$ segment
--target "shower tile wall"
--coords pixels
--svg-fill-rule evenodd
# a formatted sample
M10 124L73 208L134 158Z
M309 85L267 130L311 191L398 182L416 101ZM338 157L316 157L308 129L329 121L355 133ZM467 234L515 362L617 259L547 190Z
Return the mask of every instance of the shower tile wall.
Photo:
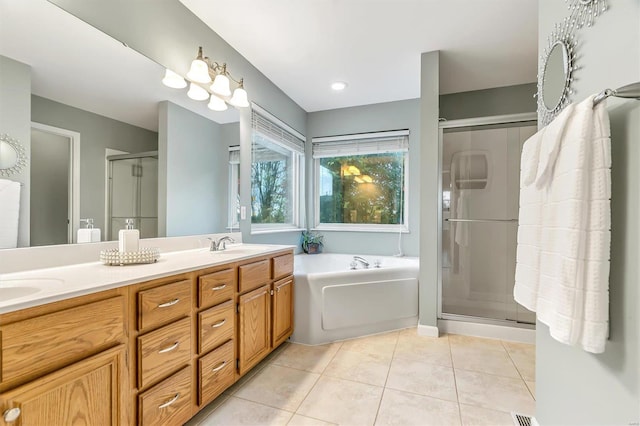
M442 313L502 320L512 320L524 322L535 322L534 314L520 306L513 300L519 189L520 152L524 141L537 131L535 126L522 127L452 130L443 134L442 185L443 210L442 219Z

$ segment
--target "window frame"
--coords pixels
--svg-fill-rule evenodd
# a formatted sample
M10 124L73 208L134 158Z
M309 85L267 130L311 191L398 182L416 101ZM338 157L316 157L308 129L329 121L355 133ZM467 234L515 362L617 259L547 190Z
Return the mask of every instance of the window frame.
M228 180L229 184L228 193L228 212L227 229L232 232L240 229L240 219L239 214L236 209L236 200L239 200L240 192L239 185L235 183L239 182L240 176L240 161L234 162L229 157L228 165ZM237 145L228 147L229 155L231 158L231 152L240 151L240 147Z
M321 158L314 158L312 153L313 163L313 199L314 225L312 230L321 231L375 232L402 233L409 233L409 205L410 201L409 192L409 171L410 155L408 147L409 137L409 130L402 130L398 131L375 132L358 134L317 138L312 139L312 143L331 142L343 142L347 144L351 141L363 140L380 137L407 136L407 150L398 149L398 152L403 152L404 156L404 161L403 181L404 189L402 199L402 211L403 223L399 224L335 223L320 223L320 162ZM357 155L374 155L374 153L360 154L354 152L332 157L323 157L326 158L338 158L342 156Z
M291 213L292 223L254 223L250 220L253 216L253 201L252 199L249 208L249 220L251 227L251 235L260 234L295 231L303 230L304 224L303 208L304 192L305 160L304 147L306 137L291 127L256 104L252 103L252 115L257 114L260 118L268 121L290 135L298 139L301 142L299 151L288 145L277 140L262 132L257 131L253 123L253 117L252 117L251 140L251 170L254 163L254 135L257 132L274 144L290 153L292 162L292 166L291 177L292 177L291 200L292 211ZM253 195L253 175L251 171L250 194Z

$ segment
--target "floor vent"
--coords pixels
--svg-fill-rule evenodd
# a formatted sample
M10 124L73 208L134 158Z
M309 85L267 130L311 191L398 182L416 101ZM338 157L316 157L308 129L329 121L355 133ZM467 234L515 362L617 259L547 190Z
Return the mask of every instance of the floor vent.
M514 422L515 426L531 426L535 424L533 423L532 422L532 418L529 416L512 412L511 414Z

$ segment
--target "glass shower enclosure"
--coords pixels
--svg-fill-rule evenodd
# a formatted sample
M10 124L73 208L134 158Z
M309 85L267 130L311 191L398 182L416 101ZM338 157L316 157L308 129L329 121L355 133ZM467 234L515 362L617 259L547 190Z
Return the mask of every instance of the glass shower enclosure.
M536 123L529 121L504 122L496 124L470 125L470 119L440 123L441 155L441 215L441 260L440 317L444 319L491 323L535 323L535 314L518 304L513 297L515 278L516 250L518 222L520 155L524 141L536 132Z
M157 237L158 221L158 155L156 151L142 153L113 155L107 157L108 165L108 176L107 235L109 240L118 240L118 231L125 228L125 220L129 218L134 219L134 228L139 229L141 238L150 238Z

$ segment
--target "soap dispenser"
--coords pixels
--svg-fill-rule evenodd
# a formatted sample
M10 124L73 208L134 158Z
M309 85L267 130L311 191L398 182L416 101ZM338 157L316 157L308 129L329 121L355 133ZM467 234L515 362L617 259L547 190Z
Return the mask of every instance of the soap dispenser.
M86 228L78 229L77 238L77 243L101 242L101 232L99 228L94 228L94 218L88 218L86 219L81 219L80 222L86 222Z
M126 219L126 229L120 230L119 233L119 250L121 253L126 252L139 252L139 230L133 228L134 219Z

